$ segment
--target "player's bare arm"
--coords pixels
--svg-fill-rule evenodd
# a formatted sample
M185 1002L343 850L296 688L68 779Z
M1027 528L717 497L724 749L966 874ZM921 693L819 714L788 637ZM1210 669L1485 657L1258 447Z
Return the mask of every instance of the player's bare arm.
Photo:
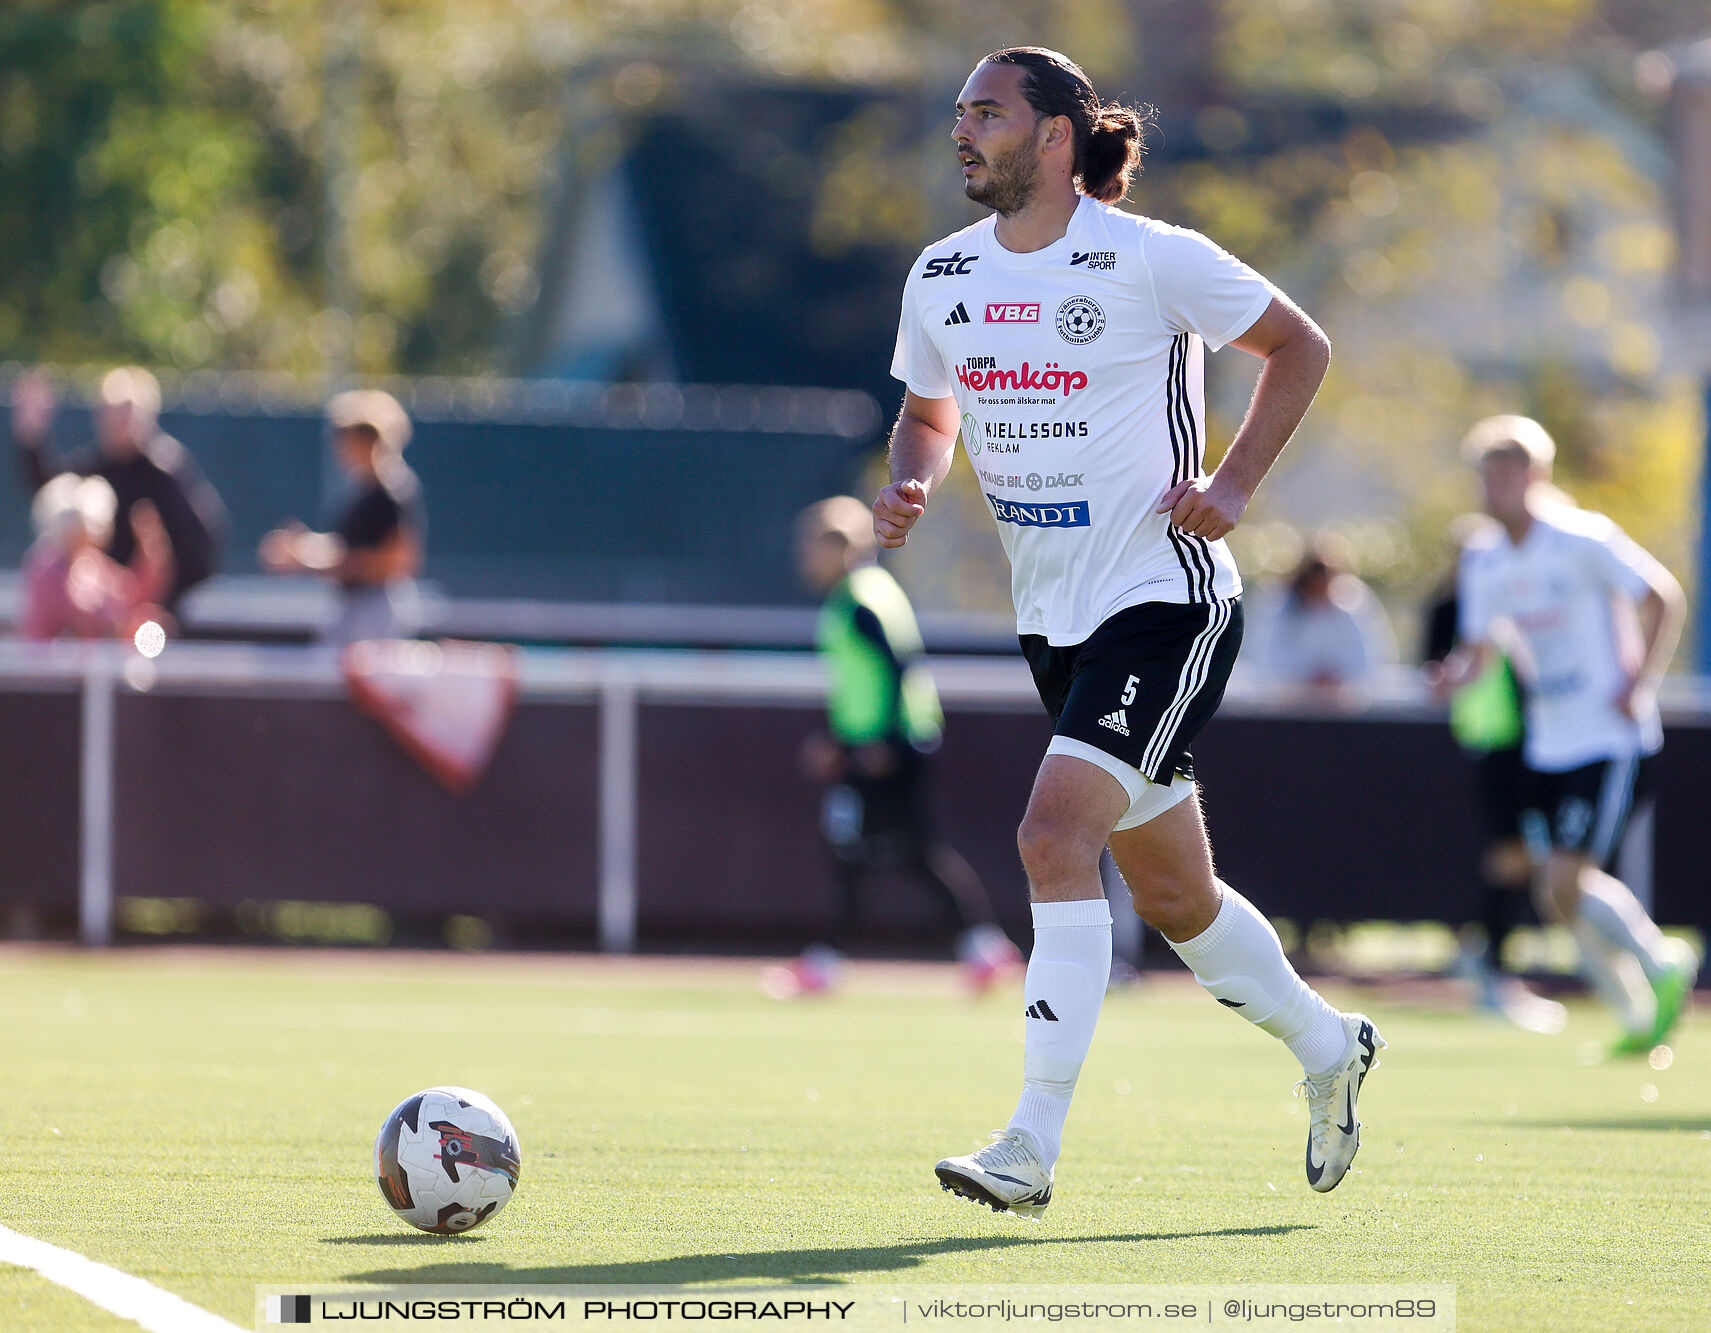
M1301 310L1280 293L1246 332L1230 344L1265 361L1247 414L1224 458L1212 475L1182 482L1165 493L1156 512L1170 512L1172 523L1186 533L1214 540L1226 536L1240 521L1255 491L1304 417L1327 371L1331 344L1321 329Z
M960 420L954 398L928 399L906 390L904 403L892 436L889 452L890 483L880 492L873 505L875 532L881 546L894 549L905 544L909 531L925 511L927 500L948 473L953 460Z
M1643 649L1641 662L1631 681L1618 697L1618 706L1630 716L1637 716L1655 691L1676 649L1686 614L1685 596L1677 580L1661 564L1654 563L1647 573L1651 588L1637 606Z

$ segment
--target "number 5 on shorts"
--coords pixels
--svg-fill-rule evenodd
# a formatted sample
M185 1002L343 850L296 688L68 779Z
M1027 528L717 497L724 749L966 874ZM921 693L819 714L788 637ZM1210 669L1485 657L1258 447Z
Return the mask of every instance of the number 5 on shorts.
M1135 702L1138 682L1138 677L1130 674L1121 696L1121 703L1126 706L1131 705Z

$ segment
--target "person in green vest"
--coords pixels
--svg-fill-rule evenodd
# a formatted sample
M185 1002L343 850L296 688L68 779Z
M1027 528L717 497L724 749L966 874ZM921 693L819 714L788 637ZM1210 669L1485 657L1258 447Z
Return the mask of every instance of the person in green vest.
M835 984L839 962L860 923L864 882L875 870L907 871L941 905L970 985L979 992L1021 969L1020 953L997 924L983 883L965 858L931 832L925 808L925 769L942 736L944 718L913 610L898 581L877 564L870 508L855 497L835 496L804 509L795 527L798 568L803 581L824 599L817 627L817 647L827 673L828 730L810 735L802 753L804 772L826 785L821 824L832 858L837 905L829 933L786 967L768 970L767 990L782 997L824 991Z
M1448 697L1451 734L1472 765L1486 840L1478 868L1481 885L1481 922L1487 935L1482 951L1466 954L1457 964L1477 985L1479 1006L1528 1030L1548 1035L1562 1030L1567 1020L1564 1006L1534 993L1520 979L1505 972L1503 957L1507 936L1527 918L1532 866L1522 833L1524 702L1519 681L1508 658L1497 654L1478 678ZM1427 606L1424 659L1428 677L1434 677L1456 646L1459 610L1454 563ZM1480 515L1466 515L1450 528L1458 556L1463 540L1486 521Z

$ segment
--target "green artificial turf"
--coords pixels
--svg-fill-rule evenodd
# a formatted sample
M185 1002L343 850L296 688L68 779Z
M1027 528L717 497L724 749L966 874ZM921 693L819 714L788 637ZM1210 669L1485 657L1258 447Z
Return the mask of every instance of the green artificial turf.
M1050 1211L1039 1225L995 1215L939 1192L931 1163L974 1146L1008 1117L1020 1075L1020 990L971 1001L956 992L948 968L859 971L843 995L788 1005L763 998L747 966L531 959L507 956L10 950L0 954L0 999L9 1018L3 1074L11 1155L0 1223L139 1275L248 1328L258 1282L727 1283L743 1282L1144 1283L1455 1282L1462 1329L1673 1329L1711 1326L1711 1023L1685 1027L1668 1066L1586 1063L1609 1032L1603 1013L1581 1004L1561 1037L1533 1037L1477 1015L1329 987L1334 1002L1367 1009L1392 1044L1360 1104L1366 1137L1354 1170L1333 1195L1312 1194L1302 1176L1305 1112L1286 1051L1175 977L1111 995L1082 1078ZM415 1234L388 1211L369 1172L374 1131L406 1094L444 1082L479 1088L506 1109L520 1133L524 1167L516 1200L478 1232L446 1239ZM0 1326L68 1330L115 1328L119 1322L28 1273L0 1266Z

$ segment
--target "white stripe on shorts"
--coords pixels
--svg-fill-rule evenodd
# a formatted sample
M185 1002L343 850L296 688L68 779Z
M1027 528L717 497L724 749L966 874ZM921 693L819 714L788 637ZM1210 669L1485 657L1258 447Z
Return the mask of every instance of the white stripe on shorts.
M1190 704L1205 684L1216 644L1232 619L1232 602L1226 599L1212 602L1207 625L1196 637L1181 671L1177 692L1171 704L1164 712L1144 752L1141 767L1143 772L1151 772L1168 754L1170 745Z
M1610 760L1606 769L1599 796L1594 834L1588 846L1588 856L1601 868L1614 853L1616 837L1623 826L1632 805L1640 756L1632 754Z

